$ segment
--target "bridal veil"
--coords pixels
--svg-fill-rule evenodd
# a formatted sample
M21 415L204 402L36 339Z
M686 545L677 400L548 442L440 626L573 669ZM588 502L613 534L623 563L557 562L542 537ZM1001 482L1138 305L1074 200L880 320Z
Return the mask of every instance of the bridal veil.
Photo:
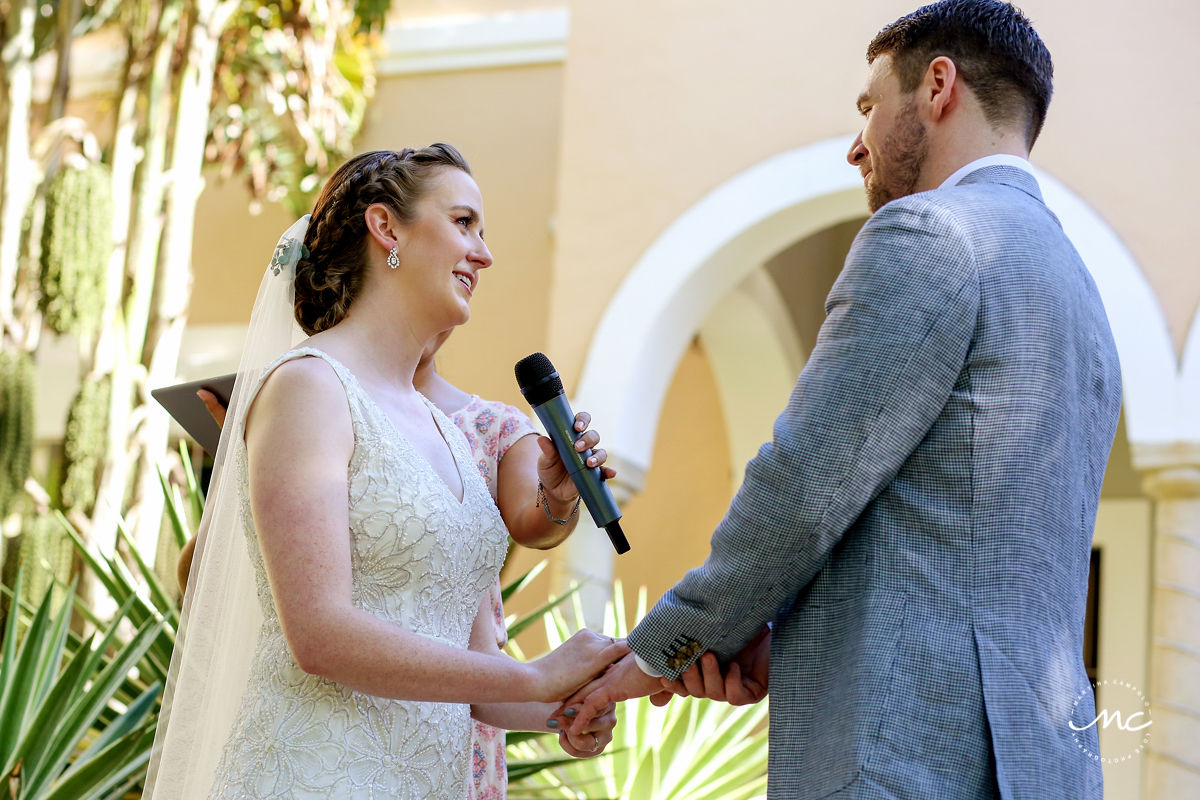
M247 408L263 371L275 358L305 338L294 318L294 279L310 218L306 214L281 236L265 273L254 304L236 380L215 459L213 475L204 510L149 765L144 797L148 800L191 800L207 796L247 682L258 634L263 617L243 533L241 511L245 490L232 465L243 435Z

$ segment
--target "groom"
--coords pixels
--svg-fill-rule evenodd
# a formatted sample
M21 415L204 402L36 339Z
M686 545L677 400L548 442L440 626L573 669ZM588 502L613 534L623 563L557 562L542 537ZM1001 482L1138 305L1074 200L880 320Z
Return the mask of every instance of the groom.
M687 574L628 636L631 654L567 702L583 704L577 715L556 718L579 727L607 702L659 692L709 650L729 666L724 682L732 698L753 698L766 679L769 638L770 738L769 794L773 798L1100 799L1102 788L1094 726L1078 734L1067 725L1092 721L1094 701L1081 657L1089 553L1100 488L1121 405L1119 365L1103 307L1087 270L1044 202L1026 157L1042 126L1051 93L1051 57L1027 19L1011 5L993 0L943 0L891 23L869 45L867 83L856 104L866 120L847 157L862 172L872 216L863 227L827 300L827 319L789 401L717 530L707 562Z

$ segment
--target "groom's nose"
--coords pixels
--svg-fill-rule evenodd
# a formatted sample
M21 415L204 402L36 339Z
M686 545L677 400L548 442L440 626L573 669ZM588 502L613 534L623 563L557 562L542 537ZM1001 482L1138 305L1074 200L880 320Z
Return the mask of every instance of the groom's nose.
M847 154L847 162L851 165L856 167L860 165L860 162L869 154L862 140L862 132L860 131L851 146Z

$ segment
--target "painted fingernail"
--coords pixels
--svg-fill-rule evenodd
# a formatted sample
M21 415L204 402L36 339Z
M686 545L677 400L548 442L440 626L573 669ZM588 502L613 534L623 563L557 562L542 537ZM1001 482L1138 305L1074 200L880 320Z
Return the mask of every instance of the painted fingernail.
M546 724L548 728L553 729L558 728L559 724L557 720L553 719L549 719Z
M568 708L563 712L565 716L570 717L575 717L577 714L577 710L573 708Z

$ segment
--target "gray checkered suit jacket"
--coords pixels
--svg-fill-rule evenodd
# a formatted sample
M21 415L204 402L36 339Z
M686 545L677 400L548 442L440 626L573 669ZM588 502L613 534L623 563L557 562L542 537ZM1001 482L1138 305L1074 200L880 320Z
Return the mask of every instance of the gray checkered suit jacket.
M1102 796L1094 727L1078 735L1066 724L1091 722L1094 703L1081 657L1089 553L1101 483L1120 408L1120 378L1116 352L1097 289L1028 172L995 165L969 174L959 185L895 200L875 213L859 233L827 301L827 320L770 441L747 466L744 483L712 539L711 555L664 596L628 638L635 652L672 677L707 649L730 658L769 620L774 620L770 683L770 798L837 798L1069 800Z

